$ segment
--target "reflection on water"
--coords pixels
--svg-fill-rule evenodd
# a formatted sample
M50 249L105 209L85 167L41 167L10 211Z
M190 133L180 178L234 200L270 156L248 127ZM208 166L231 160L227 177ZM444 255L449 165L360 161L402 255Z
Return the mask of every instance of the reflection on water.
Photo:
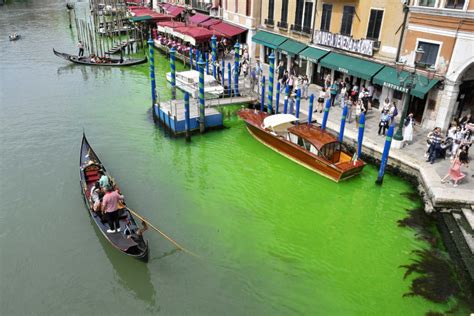
M158 310L159 308L156 296L156 292L151 280L151 278L147 263L141 261L127 256L122 253L110 245L108 241L100 233L92 219L90 219L90 223L94 226L94 231L102 247L117 275L119 283L134 293L137 299L139 299L148 305L147 310Z

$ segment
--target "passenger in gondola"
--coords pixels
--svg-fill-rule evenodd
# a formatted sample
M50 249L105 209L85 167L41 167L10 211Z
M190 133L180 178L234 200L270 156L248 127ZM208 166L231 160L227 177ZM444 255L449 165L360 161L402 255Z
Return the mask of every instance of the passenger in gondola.
M106 189L110 187L111 187L109 178L108 177L104 172L103 170L100 170L99 173L101 176L101 178L99 180L100 188L104 191L108 190Z
M120 232L119 213L119 203L124 197L120 195L118 191L114 190L111 186L108 186L106 193L102 201L102 209L106 216L106 218L109 224L109 228L106 233L111 233Z
M98 199L95 201L92 207L93 211L102 219L102 204L103 198L105 194L101 191L100 191L98 195Z
M99 198L99 192L101 191L100 188L100 184L98 180L91 189L90 192L90 200L92 203L93 205Z

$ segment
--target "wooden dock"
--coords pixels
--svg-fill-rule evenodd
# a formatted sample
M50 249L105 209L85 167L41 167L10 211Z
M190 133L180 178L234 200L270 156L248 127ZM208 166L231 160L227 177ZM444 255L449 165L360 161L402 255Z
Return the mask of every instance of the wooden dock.
M185 132L185 117L184 100L169 100L154 105L153 110L153 118L161 123L175 135L183 135ZM215 129L223 126L223 115L215 108L222 106L238 104L247 104L255 102L256 98L252 96L231 96L233 97L228 97L205 100L205 129ZM191 97L189 106L190 118L190 132L199 131L199 100Z

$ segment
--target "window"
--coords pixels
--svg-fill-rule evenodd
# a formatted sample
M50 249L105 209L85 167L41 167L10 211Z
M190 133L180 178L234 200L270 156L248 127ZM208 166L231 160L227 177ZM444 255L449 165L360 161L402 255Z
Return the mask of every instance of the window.
M440 44L437 44L429 43L420 41L418 44L418 48L422 48L424 52L424 53L420 62L423 64L430 66L434 66L436 63L438 53Z
M382 21L384 11L382 10L378 10L372 9L371 12L369 20L368 28L367 33L367 38L370 39L378 40L379 38Z
M313 3L311 2L306 2L305 5L304 17L303 24L303 32L306 33L310 33L311 27L313 8Z
M251 2L252 1L248 0L246 2L246 16L251 16Z
M323 7L321 21L321 25L320 30L323 31L329 32L330 28L331 17L332 11L332 5L330 4L323 4Z
M418 5L421 6L430 7L434 7L436 3L436 0L418 0Z
M301 28L303 17L304 4L304 0L297 0L297 4L296 9L295 19L294 23L296 27L300 30Z
M340 33L343 35L347 35L350 36L351 34L352 25L353 17L355 10L356 9L352 6L344 6L343 14Z
M445 8L456 9L463 9L465 1L466 0L446 0Z
M238 13L238 0L235 0L235 5L234 3L235 7L235 13Z
M283 22L287 22L288 8L288 0L283 0L282 2L281 17L281 21Z
M273 21L274 17L274 0L269 0L268 15L268 20L269 20Z

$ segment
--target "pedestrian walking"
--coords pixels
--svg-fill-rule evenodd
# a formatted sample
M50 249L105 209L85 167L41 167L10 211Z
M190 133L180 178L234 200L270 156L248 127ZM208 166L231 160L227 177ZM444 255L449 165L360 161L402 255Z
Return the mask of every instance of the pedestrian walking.
M302 78L302 97L306 99L308 99L308 98L309 80L306 74Z
M326 89L324 88L323 87L319 94L318 100L317 101L318 105L316 109L316 113L318 110L318 108L321 114L324 107L325 98L327 97Z
M406 118L404 123L403 136L403 140L406 144L410 144L413 140L413 133L414 123L413 113L410 113Z
M453 183L453 187L457 187L459 181L463 179L465 176L465 174L461 172L461 168L463 165L467 166L469 162L468 155L466 151L461 151L455 158L452 163L450 169L449 167L448 173L441 181L441 183L445 183L448 178L450 178Z
M428 151L428 159L425 161L433 164L437 158L441 156L441 144L443 140L443 138L441 134L441 128L437 127L435 127L433 131L428 134L428 142L429 146Z
M383 111L385 112L382 112L379 123L378 135L381 135L381 131L384 136L390 120L390 116L388 111Z
M333 107L337 96L338 90L338 86L336 82L333 82L330 87L330 95L331 99L330 103L331 107Z
M283 61L280 61L276 69L277 75L277 80L281 80L283 77L285 70L284 64Z

